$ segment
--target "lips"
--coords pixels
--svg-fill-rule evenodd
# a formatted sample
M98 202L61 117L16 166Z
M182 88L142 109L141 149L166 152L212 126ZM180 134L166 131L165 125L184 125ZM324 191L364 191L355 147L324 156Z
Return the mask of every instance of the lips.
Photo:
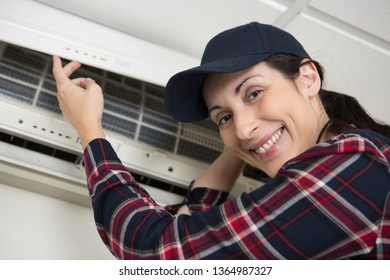
M283 131L283 128L281 128L275 132L269 139L269 140L265 142L262 146L252 150L259 155L265 154L264 153L272 147L279 139Z

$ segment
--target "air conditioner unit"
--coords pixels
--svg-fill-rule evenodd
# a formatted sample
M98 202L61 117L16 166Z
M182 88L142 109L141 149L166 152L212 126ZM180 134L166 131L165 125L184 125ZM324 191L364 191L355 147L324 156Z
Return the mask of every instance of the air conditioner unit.
M20 0L2 0L0 7L0 182L19 187L83 205L89 205L79 139L75 131L61 116L56 97L54 81L51 72L51 55L55 54L70 60L77 60L85 65L76 74L94 78L102 87L105 94L105 107L103 122L107 137L124 164L145 187L157 201L163 204L177 203L182 200L188 186L220 152L223 145L214 126L207 121L191 124L177 123L166 113L162 97L165 83L172 74L196 64L196 59L144 41L95 23L46 6L34 1ZM259 186L259 180L266 178L262 174L247 168L247 172L240 177L231 195L235 196Z

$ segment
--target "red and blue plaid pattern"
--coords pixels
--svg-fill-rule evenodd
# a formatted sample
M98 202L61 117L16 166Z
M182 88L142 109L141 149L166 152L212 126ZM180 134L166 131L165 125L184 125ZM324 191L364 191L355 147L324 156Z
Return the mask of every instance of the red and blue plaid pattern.
M174 215L171 207L160 207L134 179L120 161L109 143L103 139L96 139L89 144L84 154L85 165L97 228L102 239L118 259L390 259L390 140L367 130L352 130L317 145L285 164L274 179L251 193L244 193L234 200L227 200L227 194L205 188L196 188L189 193L185 201L192 211L192 215Z

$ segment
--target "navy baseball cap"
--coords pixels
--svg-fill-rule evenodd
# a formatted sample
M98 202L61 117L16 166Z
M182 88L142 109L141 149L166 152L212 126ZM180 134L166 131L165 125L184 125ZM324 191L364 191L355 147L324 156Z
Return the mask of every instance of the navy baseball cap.
M180 122L193 122L208 118L208 110L204 102L202 94L202 86L207 74L216 73L228 73L240 71L248 68L275 54L289 54L309 58L309 56L300 43L289 33L274 26L254 22L230 29L220 33L210 40L205 49L199 66L180 72L171 77L166 85L164 97L166 107L169 114L175 119Z

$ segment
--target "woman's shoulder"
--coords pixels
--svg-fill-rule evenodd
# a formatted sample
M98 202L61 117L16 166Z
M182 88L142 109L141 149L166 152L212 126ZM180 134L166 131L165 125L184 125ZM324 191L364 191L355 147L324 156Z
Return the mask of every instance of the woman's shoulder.
M317 144L300 155L288 162L288 164L292 164L304 160L316 158L327 157L334 155L347 154L345 155L359 153L366 153L373 157L376 157L382 161L385 160L389 165L390 161L390 140L384 136L373 131L364 129L350 129L352 130L345 131L331 138L324 142Z
M368 129L364 129L352 128L350 129L345 131L329 139L330 140L341 140L350 138L354 138L371 141L369 140L372 140L376 142L378 141L383 144L388 145L390 144L390 139L389 139L382 135L378 133Z
M381 153L385 154L389 159L390 147L390 139L380 134L368 129L351 129L333 137L326 142L324 146L328 146L330 147L335 145L340 151L345 152L368 152L373 150L377 150Z

